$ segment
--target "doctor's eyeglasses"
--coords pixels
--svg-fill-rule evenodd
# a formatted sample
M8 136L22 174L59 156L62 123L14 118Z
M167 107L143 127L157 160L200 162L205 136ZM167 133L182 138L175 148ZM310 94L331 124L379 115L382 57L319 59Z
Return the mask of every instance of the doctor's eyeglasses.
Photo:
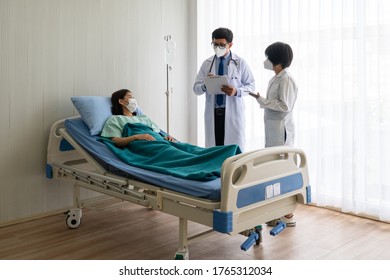
M226 48L229 44L230 43L222 44L217 44L213 42L211 42L211 46L214 48L217 47L221 49L222 49Z

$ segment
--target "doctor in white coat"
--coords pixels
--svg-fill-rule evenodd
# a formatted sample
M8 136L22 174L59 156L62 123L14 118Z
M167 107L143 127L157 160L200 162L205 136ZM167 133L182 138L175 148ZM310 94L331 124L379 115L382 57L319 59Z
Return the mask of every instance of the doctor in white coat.
M205 125L205 143L206 147L220 145L237 144L243 152L245 149L245 106L243 97L248 95L248 92L253 92L255 89L255 81L251 71L246 62L242 58L231 52L233 34L228 28L218 28L212 34L212 46L215 52L215 55L205 60L202 65L199 71L193 86L193 90L196 95L206 94L206 100L204 117ZM204 78L212 75L227 75L229 85L222 86L221 90L224 94L217 95L209 94L205 85Z

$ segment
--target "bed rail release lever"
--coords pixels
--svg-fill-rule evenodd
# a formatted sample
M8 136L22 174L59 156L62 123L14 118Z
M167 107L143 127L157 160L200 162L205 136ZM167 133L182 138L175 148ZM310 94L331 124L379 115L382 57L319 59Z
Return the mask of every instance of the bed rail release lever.
M255 244L255 243L259 238L259 234L254 231L252 231L247 239L240 247L242 250L247 251L251 246Z

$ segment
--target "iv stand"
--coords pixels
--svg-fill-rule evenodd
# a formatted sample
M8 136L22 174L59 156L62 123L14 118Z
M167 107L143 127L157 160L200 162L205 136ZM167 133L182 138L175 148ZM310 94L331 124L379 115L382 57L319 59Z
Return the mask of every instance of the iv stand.
M166 97L167 114L166 119L167 117L167 132L169 135L169 97L170 93L169 86L169 71L173 70L172 69L171 65L170 67L167 60L166 65L166 81L167 85L165 93ZM168 36L164 36L164 40L168 42L171 38L171 35L166 35Z

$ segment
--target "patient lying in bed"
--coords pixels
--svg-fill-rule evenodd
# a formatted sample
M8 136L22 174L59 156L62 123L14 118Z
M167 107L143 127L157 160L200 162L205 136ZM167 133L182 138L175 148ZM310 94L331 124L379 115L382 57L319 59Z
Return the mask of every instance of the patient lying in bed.
M151 120L145 115L136 115L137 104L132 94L129 90L123 89L113 93L111 97L113 115L106 122L100 138L120 159L130 165L182 178L193 180L204 181L213 180L220 176L220 169L225 159L241 152L237 145L220 146L208 148L203 148L186 143L177 142L172 136L166 134Z

